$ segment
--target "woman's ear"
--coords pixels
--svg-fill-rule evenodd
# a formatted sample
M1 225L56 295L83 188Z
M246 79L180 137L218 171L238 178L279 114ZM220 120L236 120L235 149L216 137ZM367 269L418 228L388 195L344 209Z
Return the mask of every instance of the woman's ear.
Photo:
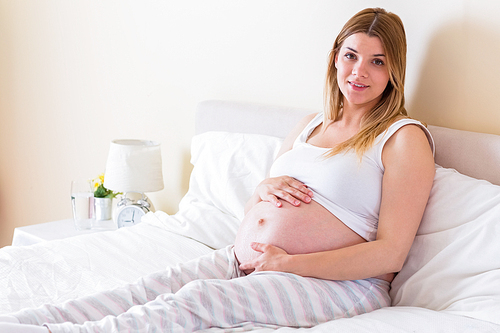
M336 53L334 59L335 68L337 68L338 54L339 53Z

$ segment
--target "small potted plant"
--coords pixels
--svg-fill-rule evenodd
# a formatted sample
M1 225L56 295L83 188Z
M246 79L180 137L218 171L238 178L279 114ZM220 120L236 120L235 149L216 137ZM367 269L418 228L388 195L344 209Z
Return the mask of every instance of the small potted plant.
M97 177L98 178L93 179L94 193L94 200L95 206L96 220L100 221L109 220L112 218L112 199L119 195L123 193L119 192L114 192L104 187L104 172Z

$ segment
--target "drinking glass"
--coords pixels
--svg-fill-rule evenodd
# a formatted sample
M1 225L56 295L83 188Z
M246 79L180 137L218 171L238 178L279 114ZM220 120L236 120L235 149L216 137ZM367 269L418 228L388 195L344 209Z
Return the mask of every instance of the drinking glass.
M75 226L77 230L86 230L91 229L93 222L94 224L95 219L94 196L91 181L85 180L74 180L71 184L71 196L73 215Z

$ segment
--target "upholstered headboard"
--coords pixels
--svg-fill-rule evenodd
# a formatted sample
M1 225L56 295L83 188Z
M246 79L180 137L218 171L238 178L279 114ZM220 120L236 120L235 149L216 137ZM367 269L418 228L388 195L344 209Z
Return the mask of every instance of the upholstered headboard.
M213 100L200 102L197 108L196 115L196 134L211 131L221 131L262 134L284 138L290 131L305 115L319 111L319 110L292 108L251 103ZM500 186L500 136L496 135L464 131L429 125L429 129L433 135L436 146L436 163L444 167L453 168L462 173L475 178L487 180Z

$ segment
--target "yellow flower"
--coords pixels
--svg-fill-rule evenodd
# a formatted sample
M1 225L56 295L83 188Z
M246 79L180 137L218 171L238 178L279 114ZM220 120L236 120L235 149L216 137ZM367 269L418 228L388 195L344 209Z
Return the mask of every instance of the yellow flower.
M92 180L94 189L94 196L97 198L114 198L118 195L120 195L123 193L119 192L115 192L104 187L104 173L102 173Z
M92 180L94 188L94 191L102 184L104 183L104 173L102 173L97 176L97 177Z

